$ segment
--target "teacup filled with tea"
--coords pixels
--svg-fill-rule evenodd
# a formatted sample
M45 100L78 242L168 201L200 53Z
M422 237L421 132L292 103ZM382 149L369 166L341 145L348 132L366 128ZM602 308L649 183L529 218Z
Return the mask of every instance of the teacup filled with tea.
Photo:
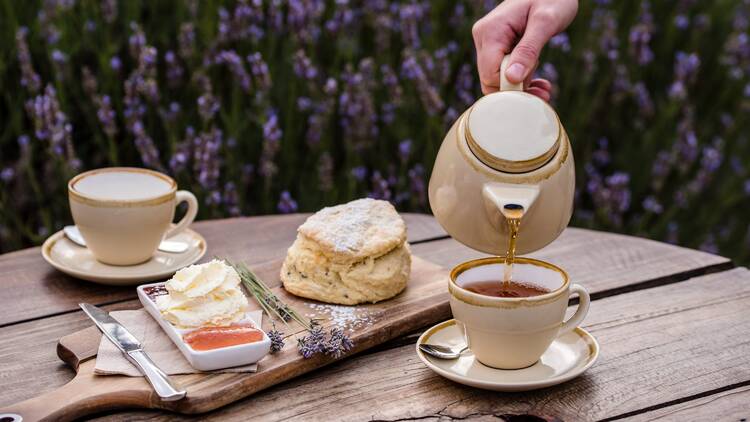
M463 329L468 346L480 362L491 367L503 369L520 369L534 364L557 336L574 329L585 319L589 306L589 295L581 285L571 283L565 271L544 261L519 256L514 260L511 279L506 280L501 277L505 270L505 257L491 257L469 261L459 265L452 270L449 284L450 304L454 317ZM578 311L569 319L564 321L569 298L574 292L579 295Z

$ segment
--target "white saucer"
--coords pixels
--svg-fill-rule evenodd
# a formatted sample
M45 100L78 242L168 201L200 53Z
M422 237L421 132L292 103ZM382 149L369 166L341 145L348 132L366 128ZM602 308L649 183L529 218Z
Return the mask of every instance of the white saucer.
M419 344L428 343L456 347L465 345L464 337L455 320L451 319L434 326L423 333L418 340L416 346L418 357L431 369L440 375L459 383L479 388L506 392L525 391L547 387L567 381L579 375L593 365L599 354L599 345L592 335L580 328L556 338L537 363L527 368L514 370L504 370L488 367L479 362L471 351L464 352L458 359L444 360L429 356L419 350Z
M141 284L148 281L163 279L171 276L178 270L199 260L206 253L206 243L203 237L193 230L187 229L168 239L189 243L188 251L179 254L157 251L150 260L141 264L129 266L115 266L102 263L96 260L88 248L79 246L65 237L62 230L49 237L42 246L42 256L50 265L63 272L74 277L103 284L124 286Z

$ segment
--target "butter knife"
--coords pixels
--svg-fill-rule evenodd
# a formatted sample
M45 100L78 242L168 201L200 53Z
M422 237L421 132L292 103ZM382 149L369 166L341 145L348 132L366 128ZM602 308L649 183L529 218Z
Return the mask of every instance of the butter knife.
M165 373L159 369L143 350L140 342L107 312L93 305L86 303L78 303L81 308L95 323L108 339L120 349L127 359L142 372L160 398L165 401L174 401L182 399L186 395L186 391L179 389Z

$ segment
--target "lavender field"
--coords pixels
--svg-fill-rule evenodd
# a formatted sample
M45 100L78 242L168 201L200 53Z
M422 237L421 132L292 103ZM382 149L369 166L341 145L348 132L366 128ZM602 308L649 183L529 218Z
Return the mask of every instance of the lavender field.
M390 200L402 211L429 211L425 190L435 154L449 125L480 95L470 31L474 21L497 3L493 1L283 0L212 1L0 0L0 252L37 244L70 221L65 185L71 176L85 169L117 165L144 166L167 172L200 197L200 218L308 211L365 195ZM573 225L640 235L724 254L744 263L750 262L750 235L747 212L750 207L750 2L746 0L620 1L581 1L578 17L568 31L555 37L544 52L538 74L554 82L554 104L573 142L579 174Z

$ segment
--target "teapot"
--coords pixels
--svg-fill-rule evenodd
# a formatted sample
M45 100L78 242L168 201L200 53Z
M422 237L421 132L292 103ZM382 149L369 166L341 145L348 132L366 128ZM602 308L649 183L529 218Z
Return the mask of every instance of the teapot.
M524 92L522 84L512 84L505 78L505 70L510 61L507 54L501 65L499 91L483 96L458 118L445 137L437 155L428 188L429 202L434 216L451 237L475 250L496 255L505 255L508 244L509 228L503 213L505 209L523 207L524 213L520 221L520 234L517 239L516 250L519 255L539 250L558 237L568 224L572 214L575 185L575 166L570 142L557 114L550 105L540 98Z

